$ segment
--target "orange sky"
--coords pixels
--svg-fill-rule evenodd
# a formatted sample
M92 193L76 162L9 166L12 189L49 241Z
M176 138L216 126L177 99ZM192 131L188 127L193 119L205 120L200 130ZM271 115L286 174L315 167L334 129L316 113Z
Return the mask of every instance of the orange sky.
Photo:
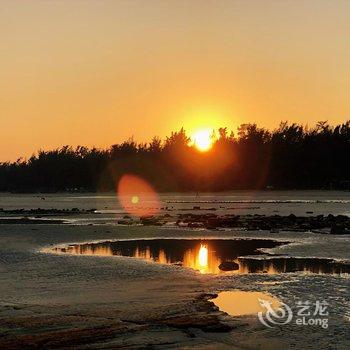
M154 134L163 137L181 126L190 131L200 127L212 127L227 126L234 129L242 122L256 122L260 125L274 129L282 119L312 125L318 120L328 120L332 123L342 122L349 118L350 64L350 1L302 1L234 0L230 1L132 0L61 0L41 1L2 0L0 4L0 118L1 124L0 161L14 160L21 156L30 156L35 150L57 147L65 144L104 147L123 140L133 135L137 141L148 141Z

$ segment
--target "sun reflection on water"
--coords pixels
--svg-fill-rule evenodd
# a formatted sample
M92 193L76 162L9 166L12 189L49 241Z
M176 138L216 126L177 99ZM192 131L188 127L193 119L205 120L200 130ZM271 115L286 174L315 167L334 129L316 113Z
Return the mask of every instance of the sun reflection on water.
M156 254L152 254L150 247L146 247L146 249L139 249L139 247L136 248L132 255L133 257L149 261L152 261L163 264L179 264L185 267L197 270L202 273L218 273L221 271L218 267L221 263L220 259L216 258L214 254L211 254L211 259L209 259L209 250L207 245L202 244L196 249L189 249L185 251L183 257L182 261L175 261L169 256L166 253L162 248Z
M95 243L75 244L47 249L59 253L67 253L77 255L116 256L126 256L162 264L170 264L193 269L203 274L217 274L229 271L234 274L263 273L268 274L274 274L299 271L306 273L330 273L334 274L349 273L349 266L326 259L297 258L287 257L259 257L255 249L263 244L270 245L274 243L259 242L232 240L218 240L155 239L149 240L116 241Z
M201 244L198 255L198 261L200 266L203 267L207 267L208 265L208 249L205 245Z
M141 248L137 245L132 252L131 250L129 256L148 261L152 261L163 264L174 264L193 269L198 271L203 274L208 273L218 273L223 272L218 268L222 261L220 258L215 255L215 250L211 249L210 245L206 243L207 244L201 244L192 249L187 249L183 254L182 259L178 261L174 261L173 257L163 249L159 249L158 251L152 253L151 247L148 246ZM113 255L121 256L126 255L119 251L113 251L110 245L96 244L83 244L81 245L70 245L62 248L55 248L56 252L68 253L76 255L114 256Z
M223 261L217 254L216 250L211 247L209 243L206 242L205 244L201 243L194 248L185 250L182 257L179 261L175 261L172 255L163 249L156 250L152 250L149 245L141 248L137 246L129 252L128 256L148 261L151 261L163 264L174 264L193 269L198 271L202 274L216 274L224 272L219 267ZM115 256L124 256L123 252L117 249L114 252L110 245L98 244L83 244L81 245L72 245L62 248L55 248L56 252L70 253L76 255ZM231 273L249 273L249 267L239 259L230 260L239 264L239 268ZM264 268L264 272L271 274L278 273L278 271L270 264Z

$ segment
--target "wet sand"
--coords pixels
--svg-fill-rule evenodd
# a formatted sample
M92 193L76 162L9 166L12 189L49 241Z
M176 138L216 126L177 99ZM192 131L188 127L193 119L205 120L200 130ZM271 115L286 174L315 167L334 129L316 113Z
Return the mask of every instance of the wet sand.
M92 349L96 348L165 349L177 348L220 349L290 349L294 348L317 349L329 348L346 349L349 345L349 281L348 277L294 273L271 275L267 274L237 275L207 275L179 266L158 264L128 257L75 256L42 253L41 249L64 243L85 242L114 239L173 237L257 237L292 241L291 245L273 248L276 253L349 259L348 237L311 234L300 235L292 232L276 233L260 231L243 232L239 231L221 232L206 230L170 229L162 227L150 227L47 225L0 225L0 264L1 273L0 296L0 348L63 348ZM255 315L232 318L216 309L208 299L221 290L251 290L268 292L283 301L294 305L297 300L306 298L313 300L329 298L331 302L329 328L325 330L319 327L298 327L291 324L269 330L258 322Z

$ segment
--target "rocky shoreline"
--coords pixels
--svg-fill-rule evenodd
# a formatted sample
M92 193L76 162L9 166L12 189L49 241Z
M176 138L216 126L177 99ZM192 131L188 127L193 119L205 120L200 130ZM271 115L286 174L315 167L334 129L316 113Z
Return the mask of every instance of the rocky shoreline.
M92 214L95 214L96 209L81 209L77 208L67 209L45 209L41 208L31 209L7 209L0 208L0 224L63 224L66 222L62 219L51 218L54 217L61 217Z
M273 215L269 216L256 214L252 215L230 215L220 216L213 214L199 214L188 213L180 214L177 218L176 225L181 227L215 229L226 228L236 228L248 230L277 230L300 231L300 232L311 231L319 233L342 234L350 234L350 218L343 215L334 215L330 214L326 216L322 215L312 216L298 216L291 214L287 216ZM144 225L163 225L169 220L169 216L165 216L142 218L140 222Z
M39 208L31 209L6 209L0 208L0 216L9 215L20 215L43 216L50 216L69 215L84 214L88 214L95 213L96 209L81 209L77 208L67 209L56 209L52 208L48 209Z
M228 228L242 229L250 231L252 230L289 231L304 232L309 231L324 234L337 234L339 235L350 234L350 217L343 215L319 215L313 216L311 212L307 212L308 216L298 216L291 214L286 216L278 215L270 215L252 214L242 215L234 214L218 215L214 213L192 213L186 213L172 214L166 213L161 215L136 218L126 215L122 218L116 219L116 224L125 225L163 226L173 222L177 227L194 228L192 229L201 228L213 230L218 230ZM76 208L68 209L44 209L40 208L27 210L23 209L5 210L0 207L0 224L63 224L66 222L62 219L46 219L49 217L55 217L89 215L100 215L95 209L80 209Z

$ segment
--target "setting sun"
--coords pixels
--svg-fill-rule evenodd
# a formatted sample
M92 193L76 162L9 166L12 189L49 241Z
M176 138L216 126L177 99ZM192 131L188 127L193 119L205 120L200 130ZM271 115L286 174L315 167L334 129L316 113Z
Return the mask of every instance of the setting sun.
M193 140L193 144L201 151L206 151L210 149L212 145L212 130L210 129L202 129L193 133L192 137L190 138Z

